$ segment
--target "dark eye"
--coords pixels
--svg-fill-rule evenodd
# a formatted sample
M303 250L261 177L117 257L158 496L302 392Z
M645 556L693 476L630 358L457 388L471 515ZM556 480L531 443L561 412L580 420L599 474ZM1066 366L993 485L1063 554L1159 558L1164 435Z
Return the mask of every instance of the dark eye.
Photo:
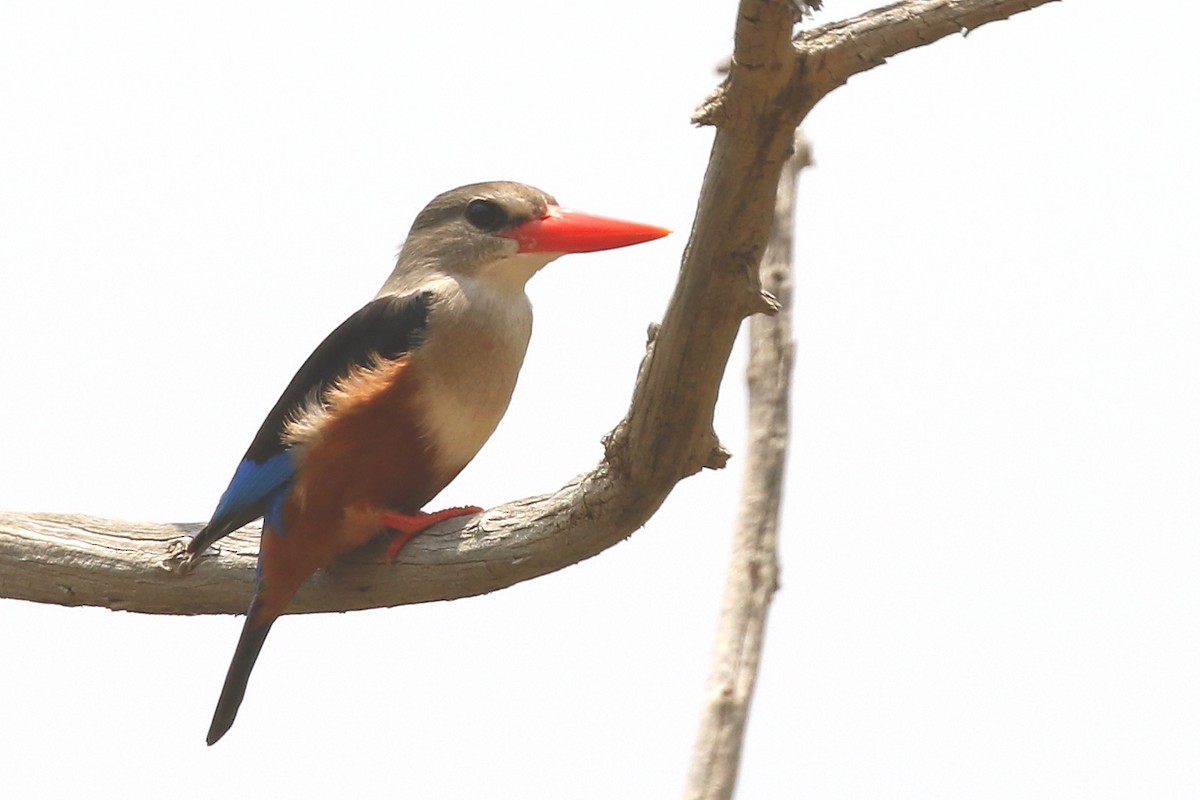
M465 215L468 222L477 229L489 232L497 231L507 223L507 216L503 208L494 201L482 199L474 199L469 202L466 208Z

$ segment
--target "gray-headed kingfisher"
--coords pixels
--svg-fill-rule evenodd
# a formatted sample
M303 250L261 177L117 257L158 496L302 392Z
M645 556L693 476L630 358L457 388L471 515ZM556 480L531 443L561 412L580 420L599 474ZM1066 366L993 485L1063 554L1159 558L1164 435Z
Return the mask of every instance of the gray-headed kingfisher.
M388 552L390 558L415 534L446 518L479 512L474 506L426 513L421 510L466 466L493 432L509 403L531 334L532 309L523 287L538 270L563 254L604 250L650 241L668 234L663 228L590 215L562 208L547 193L519 183L495 182L464 186L439 195L420 212L399 252L396 266L374 299L336 328L302 365L260 427L206 525L186 547L193 556L244 524L263 517L257 578L250 606L206 740L211 745L221 738L233 724L252 669L271 626L306 579L337 556L358 547L385 531L394 533Z

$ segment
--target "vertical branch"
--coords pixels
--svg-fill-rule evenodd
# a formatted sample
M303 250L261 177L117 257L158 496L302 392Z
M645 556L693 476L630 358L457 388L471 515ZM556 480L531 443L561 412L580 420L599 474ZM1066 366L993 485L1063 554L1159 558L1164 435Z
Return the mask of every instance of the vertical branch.
M777 534L787 447L790 384L793 350L790 319L792 288L791 267L795 185L800 171L811 163L807 142L797 133L795 151L783 169L778 186L774 222L760 269L763 288L777 298L780 308L774 316L756 315L750 318L750 357L747 375L749 394L749 432L742 496L704 708L685 797L689 800L712 800L732 798L738 770L745 727L758 670L769 603L778 585Z

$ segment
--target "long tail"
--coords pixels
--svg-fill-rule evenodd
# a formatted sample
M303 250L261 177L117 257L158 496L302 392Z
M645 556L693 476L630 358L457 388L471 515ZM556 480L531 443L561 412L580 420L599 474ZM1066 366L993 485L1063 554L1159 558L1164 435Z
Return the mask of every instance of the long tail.
M276 618L272 617L256 624L257 601L248 611L243 629L230 664L224 684L206 739L209 746L217 742L232 726L244 697L248 680L267 636Z

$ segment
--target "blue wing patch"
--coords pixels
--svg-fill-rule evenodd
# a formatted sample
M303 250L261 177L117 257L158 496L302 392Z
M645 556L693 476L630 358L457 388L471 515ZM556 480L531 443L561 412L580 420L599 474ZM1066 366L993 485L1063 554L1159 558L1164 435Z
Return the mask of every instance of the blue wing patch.
M288 450L276 454L262 463L256 463L248 458L240 462L228 487L222 495L214 512L210 527L221 527L221 521L240 517L252 510L258 510L270 495L290 480L294 474L294 467Z
M200 552L221 537L261 516L269 509L274 509L278 516L289 484L294 475L294 466L289 452L284 449L260 463L250 458L242 459L229 485L221 497L210 521L188 546L189 552Z
M264 514L264 533L269 529L273 534L282 536L287 534L283 523L283 513L284 501L287 495L287 491L281 490L276 492L267 499Z

